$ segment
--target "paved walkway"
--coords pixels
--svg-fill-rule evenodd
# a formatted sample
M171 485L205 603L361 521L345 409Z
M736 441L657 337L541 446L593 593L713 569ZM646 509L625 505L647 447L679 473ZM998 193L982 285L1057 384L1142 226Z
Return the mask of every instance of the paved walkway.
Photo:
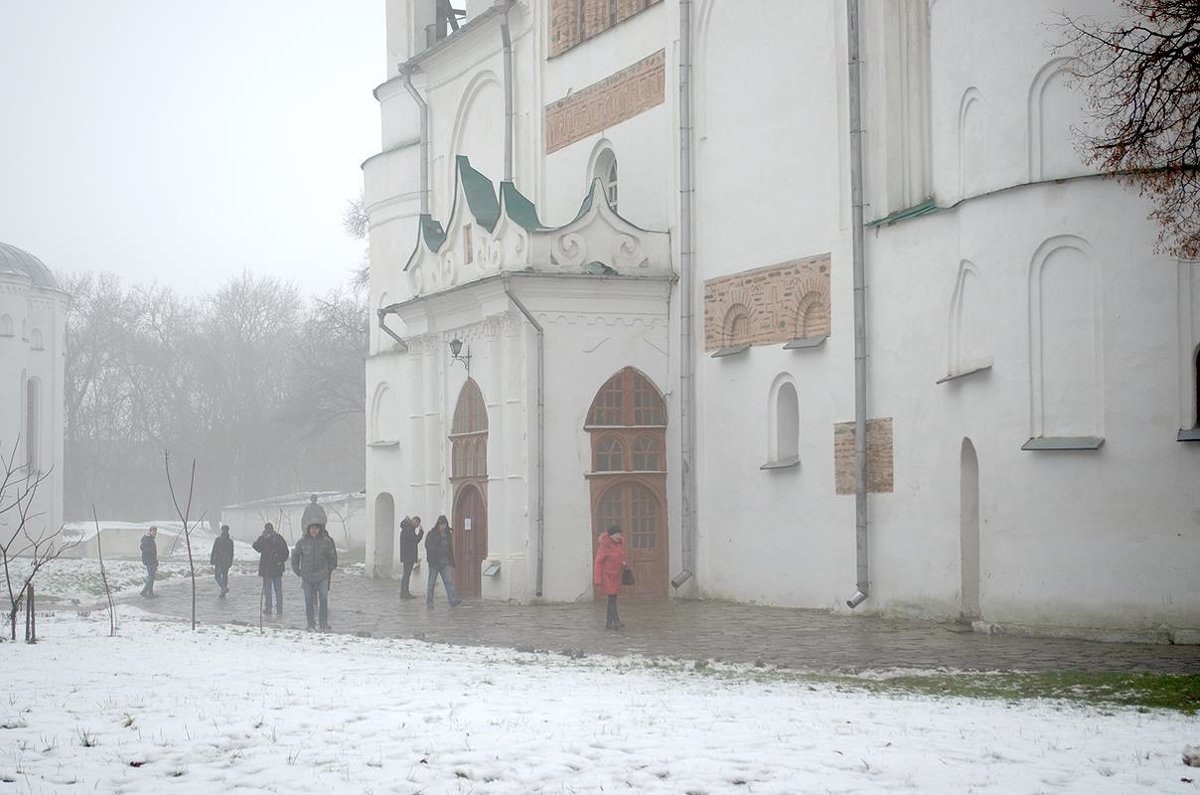
M873 669L932 669L1056 671L1152 671L1166 673L1200 673L1200 646L1127 644L985 635L958 631L951 625L856 616L836 616L823 611L774 608L721 602L678 600L620 604L625 629L617 633L604 631L604 603L532 605L528 606L472 601L450 609L440 588L434 609L426 609L423 598L400 601L396 582L342 573L335 577L330 597L330 621L334 632L412 638L434 642L588 654L636 655L770 665L823 672L854 672ZM219 600L211 576L197 582L197 618L204 623L259 624L259 579L231 576L229 597ZM154 612L179 617L190 617L190 586L178 581L159 584L157 600L124 599ZM263 621L265 627L305 628L304 604L297 577L285 575L285 617Z

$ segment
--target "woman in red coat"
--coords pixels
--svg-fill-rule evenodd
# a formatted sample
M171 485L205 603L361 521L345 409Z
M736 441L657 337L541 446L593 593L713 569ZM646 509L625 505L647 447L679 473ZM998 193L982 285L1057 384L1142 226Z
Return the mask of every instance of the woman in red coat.
M607 618L606 629L612 630L621 628L625 625L619 620L616 604L617 596L622 586L622 576L626 563L625 547L620 526L612 525L599 539L594 565L594 584L601 587L602 592L607 596Z

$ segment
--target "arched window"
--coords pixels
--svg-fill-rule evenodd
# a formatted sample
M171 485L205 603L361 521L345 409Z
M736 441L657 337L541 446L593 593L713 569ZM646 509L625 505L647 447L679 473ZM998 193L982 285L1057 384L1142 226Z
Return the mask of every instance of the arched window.
M657 434L641 434L635 441L632 454L632 470L642 472L655 472L664 471L661 440Z
M40 384L37 378L29 378L26 383L26 427L25 436L27 467L30 474L36 473L40 468Z
M725 346L730 347L749 342L751 325L750 320L750 314L748 308L742 304L733 304L727 311L725 317L723 336Z
M32 330L30 338L30 346L32 350L43 350L44 346L43 335L41 330L37 328Z
M829 310L824 294L818 291L810 291L803 296L797 305L796 324L796 338L804 338L829 334Z
M789 382L783 382L777 391L775 411L776 417L776 446L775 461L782 462L799 457L799 409L797 392L794 385Z
M593 402L587 421L587 426L665 426L667 417L665 403L656 387L641 373L630 366L608 379L598 392Z
M461 391L456 407L453 420L452 433L456 435L470 433L485 432L488 428L486 408L481 392L476 382L472 379L468 379Z
M790 375L784 373L777 377L768 398L768 439L767 462L759 468L766 470L783 469L795 466L799 463L799 445L800 425L798 393L795 384Z
M472 379L468 379L460 393L454 414L451 433L452 448L451 463L451 478L475 477L484 479L487 475L487 440L488 422L486 405L477 383Z
M1196 417L1194 427L1200 429L1200 346L1198 346L1196 352L1194 360L1194 369L1193 373L1194 379L1194 383L1195 413Z
M604 190L605 197L612 210L616 213L618 206L618 167L616 158L611 148L606 147L597 155L593 169L592 180L599 179Z
M11 316L7 314L0 315L0 336L12 336L14 332L13 329L13 321Z
M620 439L611 435L606 435L595 444L593 452L593 471L600 472L606 472L621 471L626 469L625 460L625 448Z

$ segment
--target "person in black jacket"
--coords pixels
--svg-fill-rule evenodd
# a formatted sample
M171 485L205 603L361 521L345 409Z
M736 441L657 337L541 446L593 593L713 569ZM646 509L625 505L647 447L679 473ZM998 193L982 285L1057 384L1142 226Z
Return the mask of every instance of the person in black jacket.
M317 609L317 618L321 631L330 630L328 619L328 596L332 572L338 567L338 560L336 548L330 536L321 525L313 523L308 526L306 534L299 539L292 553L292 569L301 578L305 601L307 626L310 631L318 628L314 616L314 605Z
M418 563L418 545L424 535L424 530L421 526L421 518L417 516L403 518L400 524L401 530L400 536L401 558L403 569L401 584L401 599L411 599L416 597L410 592L410 579L413 568Z
M451 607L456 607L461 602L451 576L451 569L455 566L451 528L445 515L440 515L425 539L426 556L429 567L426 597L426 607L432 608L437 579L440 576L446 589L448 601Z
M158 566L158 560L156 538L157 530L156 526L150 526L140 543L141 558L147 572L144 586L140 594L146 598L152 598L156 596L153 590L154 583Z
M251 547L260 554L258 574L263 580L264 615L270 615L274 605L277 616L281 617L283 612L282 581L285 565L290 555L287 542L274 528L269 522L264 525L264 531Z
M214 566L214 577L220 589L219 597L224 598L228 592L228 572L232 565L234 557L234 544L229 534L230 531L228 525L222 525L220 535L214 542L210 556L210 564Z

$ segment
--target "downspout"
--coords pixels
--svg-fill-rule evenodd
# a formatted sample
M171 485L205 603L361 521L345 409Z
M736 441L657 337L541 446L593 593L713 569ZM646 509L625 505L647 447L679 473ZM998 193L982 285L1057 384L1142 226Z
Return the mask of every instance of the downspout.
M394 339L401 347L404 352L409 351L409 347L407 342L388 327L385 322L386 315L390 312L388 308L382 308L377 311L378 319L378 327L385 333Z
M404 79L405 87L419 107L420 115L420 194L421 198L420 211L423 215L429 215L429 159L428 106L415 87L412 82L412 74L418 67L400 64L400 72Z
M692 238L692 135L692 0L679 0L680 26L679 64L680 134L680 215L679 219L681 300L680 380L681 461L681 545L682 569L670 582L676 590L693 576L695 569L696 497L694 456L695 448L695 381L693 369L693 348L694 286Z
M863 175L860 37L859 0L847 0L849 120L852 220L853 315L854 329L855 448L854 454L856 523L856 551L857 591L846 603L851 610L867 599L869 594L868 535L867 430L867 356L863 204Z
M519 299L511 291L509 278L506 274L503 278L503 285L505 294L535 330L537 336L536 355L537 427L537 511L536 519L537 553L535 576L535 595L540 598L543 594L545 515L545 400L544 329Z
M503 17L501 23L501 29L503 60L505 115L504 146L504 181L513 182L513 157L515 113L514 108L513 61L512 44L509 25L509 8L512 0L500 0L503 4Z

